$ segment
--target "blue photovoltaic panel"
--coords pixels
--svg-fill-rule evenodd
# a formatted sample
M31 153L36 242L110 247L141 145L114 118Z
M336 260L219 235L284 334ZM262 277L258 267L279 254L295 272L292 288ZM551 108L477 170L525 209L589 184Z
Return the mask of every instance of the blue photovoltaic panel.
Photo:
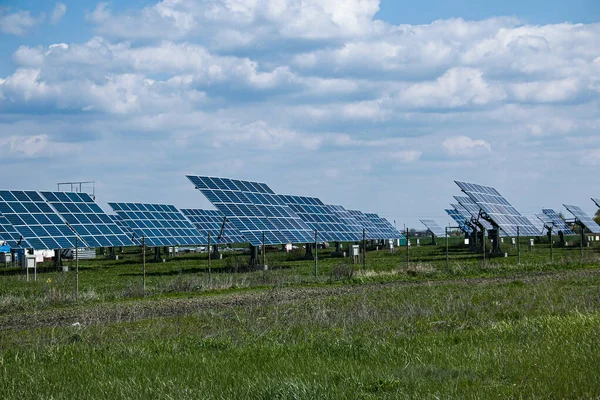
M285 195L281 195L290 207L304 222L310 229L317 232L319 241L336 242L346 242L355 240L351 228L345 225L338 215L330 211L320 199L312 197Z
M141 243L139 239L138 239L133 231L129 226L129 225L124 222L117 214L107 214L110 219L133 241L136 245L140 245Z
M30 247L39 250L49 250L74 248L76 235L44 199L36 191L0 191L0 212L26 241ZM79 247L91 247L82 241Z
M332 213L338 216L338 217L345 225L348 229L350 233L351 241L355 241L354 242L362 240L362 231L363 227L350 212L340 205L326 205L326 208Z
M543 209L542 212L547 218L549 218L552 224L552 231L554 234L558 234L558 232L562 232L564 236L565 235L575 235L575 231L574 233L567 224L558 214L555 210L551 209Z
M255 246L261 245L264 232L264 244L310 243L314 242L314 233L286 203L282 196L276 194L264 183L236 180L225 178L194 176L186 176L195 186L214 206L226 216L245 237L248 242Z
M564 205L569 212L574 215L577 220L582 224L591 232L595 234L600 234L600 226L579 207L572 205Z
M187 220L179 210L172 205L156 204L126 203L108 203L111 207L119 216L131 229L140 240L144 236L145 244L151 247L186 245L207 245L207 239L195 228L191 222Z
M494 188L466 182L455 181L462 191L468 195L487 215L504 233L510 236L515 236L519 234L522 236L539 236L537 230L528 219L523 216Z
M4 240L11 248L31 248L28 242L24 239L22 237L12 225L4 216L0 214L0 240Z
M489 230L493 229L493 225L487 221L481 218L479 214L481 210L479 206L468 197L466 196L453 196L459 203L459 205L471 215L471 221L475 221L478 225L479 224L484 228L489 231Z
M454 208L455 209L445 209L446 213L456 222L461 230L465 233L469 235L473 232L473 229L469 226L469 222L466 218L461 212Z
M435 221L431 220L420 220L421 223L427 227L427 228L434 236L439 237L445 237L446 235L445 229L442 229Z
M371 221L375 225L377 229L385 235L382 239L398 239L406 237L398 231L387 219L381 217L375 213L364 213Z
M247 241L241 232L227 219L220 240L219 238L225 217L219 210L189 209L181 209L182 213L191 221L202 234L206 236L210 233L211 237L211 243L229 244L238 243L246 243Z
M88 247L121 247L134 246L135 244L127 234L116 224L112 220L95 202L87 193L61 192L45 192L39 192L46 200L57 212L75 231L80 238L84 240Z
M538 231L540 236L543 235L545 227L543 222L536 216L534 215L529 215L531 216L526 216L526 217Z
M362 228L366 229L365 230L366 239L373 240L377 240L386 239L386 234L379 229L364 213L358 210L347 210L356 220L361 226L361 237L362 235Z

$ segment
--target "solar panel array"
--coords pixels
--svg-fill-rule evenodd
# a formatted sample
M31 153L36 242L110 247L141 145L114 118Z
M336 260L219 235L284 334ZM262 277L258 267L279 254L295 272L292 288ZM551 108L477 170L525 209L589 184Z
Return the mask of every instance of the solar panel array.
M326 205L326 208L332 213L338 216L339 219L347 226L350 233L351 241L355 241L354 242L362 240L362 233L363 227L350 212L340 205Z
M438 237L445 237L446 235L446 231L439 226L436 222L432 220L423 219L419 221L428 228L427 229L435 236Z
M110 247L133 246L134 244L130 236L126 235L98 205L94 201L87 193L59 192L40 192L41 195L73 229L80 238L86 243L88 247Z
M552 226L552 231L554 234L558 234L558 232L562 232L565 235L575 235L575 231L574 233L567 224L558 214L555 210L551 209L542 209L542 213L549 219Z
M377 228L381 232L385 235L380 239L400 239L406 237L398 231L386 218L383 218L378 215L374 213L366 213L366 215Z
M310 243L314 242L314 233L286 203L282 197L276 194L264 183L253 182L212 177L194 176L186 176L205 197L230 220L245 237L250 244L257 246L262 245L262 233L264 232L264 244Z
M2 215L0 215L0 239L5 241L11 248L15 248L19 247L24 248L29 248L31 247L27 241L22 238L21 234L17 232L13 225Z
M469 226L469 222L465 216L459 211L455 208L451 209L445 209L445 211L458 225L461 230L465 233L470 235L473 231L473 229Z
M600 226L579 207L572 205L564 205L569 212L574 215L577 220L582 224L591 232L595 234L600 234Z
M187 245L202 245L207 244L207 240L173 205L155 204L127 203L108 203L111 207L127 225L128 225L138 238L144 237L145 244L152 247Z
M119 215L115 214L108 214L108 216L112 221L114 223L137 245L141 244L140 240L135 236L135 234L128 224L125 223Z
M331 212L320 199L312 197L285 195L281 196L293 211L307 224L312 231L316 230L318 234L318 239L324 241L328 241L345 242L354 240L354 236L349 227L345 225L342 221L336 214Z
M245 243L247 240L239 230L218 210L190 209L181 209L182 213L189 219L204 236L208 237L209 232L211 236L211 243L229 244L238 243ZM223 232L221 235L221 230L223 227ZM225 220L225 226L222 225ZM222 237L219 239L219 234Z
M523 236L537 236L538 234L536 229L527 218L523 216L494 188L466 182L455 181L458 186L487 214L504 233L511 236L517 235L517 227L519 227L519 233Z
M350 214L358 223L361 227L361 236L363 227L365 229L365 233L366 239L373 240L384 239L386 235L368 218L366 214L358 210L347 210Z
M481 209L477 204L468 197L464 196L453 196L459 203L471 216L471 220L477 221L482 227L489 231L489 230L493 229L493 225L479 216Z
M534 215L529 215L531 216L526 216L526 217L537 230L538 231L540 236L543 235L545 227L543 222L538 218Z
M0 212L26 242L29 247L40 250L64 249L75 247L76 235L42 197L36 191L0 191ZM84 242L81 247L89 247ZM3 230L8 230L6 226Z

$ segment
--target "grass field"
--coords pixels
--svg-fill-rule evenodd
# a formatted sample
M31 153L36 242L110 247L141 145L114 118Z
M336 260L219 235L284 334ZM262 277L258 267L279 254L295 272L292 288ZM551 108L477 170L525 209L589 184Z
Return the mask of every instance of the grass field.
M319 251L319 278L314 278L314 261L298 260L304 250L291 254L268 252L269 271L247 271L245 255L226 253L223 260L212 260L210 275L206 255L185 255L147 266L147 290L142 292L140 256L135 249L122 254L119 261L97 260L81 261L79 299L74 299L74 272L57 272L51 268L38 274L37 282L25 282L22 272L8 268L0 270L0 391L2 398L269 398L600 398L597 375L600 362L600 259L598 247L586 248L582 259L577 247L554 249L554 262L550 262L548 245L537 244L532 252L522 243L520 265L515 250L505 245L509 257L486 260L469 252L455 238L450 245L448 269L445 245L412 247L406 263L406 250L368 252L365 270L343 259L329 258L329 251Z

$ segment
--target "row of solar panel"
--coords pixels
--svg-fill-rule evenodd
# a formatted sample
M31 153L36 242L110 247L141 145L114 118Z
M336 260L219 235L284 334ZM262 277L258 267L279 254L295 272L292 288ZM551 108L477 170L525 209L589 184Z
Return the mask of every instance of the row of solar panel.
M229 218L218 210L186 210L187 219L173 205L130 203L109 203L117 215L106 215L87 193L17 191L0 191L0 237L14 247L18 246L39 249L73 248L77 237L80 241L79 246L98 247L128 246L138 244L142 236L148 246L160 246L206 244L208 233L212 234L213 242L262 244L263 236L266 244L312 242L316 228L319 241L356 241L362 238L361 232L364 227L368 232L367 238L392 238L401 236L390 223L374 214L365 215L359 211L349 211L340 206L326 206L319 199L301 196L277 196L265 184L214 178L207 178L206 187L226 187L231 193L225 196L221 194L216 198L241 201L253 201L268 204L223 204L222 208L229 211ZM232 195L231 188L247 190L251 192ZM228 221L222 234L219 238L224 220ZM296 214L290 203L301 212Z

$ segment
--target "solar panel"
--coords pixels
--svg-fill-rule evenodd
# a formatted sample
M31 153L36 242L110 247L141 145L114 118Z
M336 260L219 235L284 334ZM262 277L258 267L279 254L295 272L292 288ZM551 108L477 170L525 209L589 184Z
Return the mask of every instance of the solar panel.
M534 215L529 215L531 216L525 216L538 231L540 236L543 235L545 227L543 222L538 218Z
M350 212L340 205L326 205L326 208L331 212L338 216L348 229L350 233L351 241L358 241L362 240L362 233L363 227Z
M219 237L224 221L226 217L218 210L190 209L181 209L182 213L189 219L204 236L206 236L210 233L212 243L228 244L239 243L246 243L247 241L241 232L227 219L220 240Z
M455 208L453 209L445 209L446 213L456 222L461 230L465 233L469 235L473 232L473 230L469 225L469 220L459 211Z
M401 234L386 218L383 218L378 215L374 213L367 213L365 214L377 228L380 231L385 235L382 239L396 239L405 238L405 235Z
M591 232L596 234L600 234L600 226L579 207L572 205L564 205L569 212L574 215L577 220L582 224Z
M600 198L592 198L592 200L596 205L596 206L600 207Z
M122 229L116 224L112 220L94 201L87 193L61 192L45 192L39 192L43 198L47 201L87 245L87 247L110 247L133 246L135 245L130 236L124 233Z
M386 234L379 229L377 227L364 213L358 210L348 210L348 211L358 223L361 227L361 237L362 235L362 228L365 228L365 233L366 239L373 240L385 239Z
M523 216L494 188L466 182L455 181L458 186L470 197L505 234L512 236L517 236L517 227L521 236L538 236L537 230L528 219Z
M306 224L312 231L316 230L318 234L318 238L323 241L347 242L354 240L354 236L351 231L336 214L330 211L320 199L312 197L285 195L282 195L288 205Z
M107 214L108 216L112 221L114 223L137 245L141 244L140 240L136 237L134 232L133 231L129 226L129 225L124 222L119 215L115 214Z
M426 219L424 220L420 220L421 223L427 227L427 228L434 236L439 237L445 237L446 235L446 231L439 226L435 221Z
M314 242L314 233L286 203L282 196L276 194L264 183L228 179L223 178L196 176L186 176L204 196L220 211L226 216L245 237L250 244L257 246L262 245L262 236L264 232L264 244L310 243Z
M40 250L49 250L75 248L76 235L44 199L36 191L0 191L0 212L14 228L27 242L29 247ZM81 247L89 247L82 240Z
M179 210L172 205L158 204L124 203L109 203L110 206L131 229L139 239L144 237L145 244L151 247L155 247L185 245L202 245L207 244L207 239L183 216Z
M472 219L476 220L482 227L489 231L489 230L493 229L493 225L479 216L481 209L477 204L468 197L464 196L453 196L459 203L462 207L470 213Z
M5 241L11 248L31 248L28 242L21 236L10 222L4 216L0 214L0 239Z
M551 209L543 209L542 212L543 214L539 215L540 219L546 223L542 216L546 216L550 220L549 222L553 228L552 229L553 234L557 234L562 231L563 235L575 235L575 231L574 233L567 224L558 214L555 210Z

